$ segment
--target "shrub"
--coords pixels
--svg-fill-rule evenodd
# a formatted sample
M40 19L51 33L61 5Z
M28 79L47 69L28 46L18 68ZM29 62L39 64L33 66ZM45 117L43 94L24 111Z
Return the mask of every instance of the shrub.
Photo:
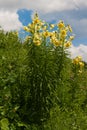
M86 111L86 97L87 95L85 91L87 83L84 78L85 74L83 69L84 65L80 56L79 56L72 60L69 58L69 54L68 50L72 43L73 38L72 34L72 30L70 25L65 25L63 21L60 21L57 25L47 23L40 20L36 13L31 23L23 29L28 33L28 35L22 44L19 39L16 32L10 32L5 33L4 31L0 31L0 61L1 59L0 66L0 126L1 130L30 130L28 129L36 130L40 129L49 130L59 130L63 129L70 130L68 129L77 130L75 129L83 130L87 128L86 121L87 123L87 116L85 115ZM80 123L85 121L84 125Z

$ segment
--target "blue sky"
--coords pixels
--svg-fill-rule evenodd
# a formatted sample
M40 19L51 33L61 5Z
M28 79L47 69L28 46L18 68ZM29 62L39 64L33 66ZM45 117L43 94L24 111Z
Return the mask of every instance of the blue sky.
M19 30L19 31L22 36L22 29L24 25L26 25L30 22L31 22L32 15L37 11L41 19L51 23L56 23L60 20L63 20L66 24L70 24L72 26L73 30L73 34L75 35L75 39L71 48L70 49L72 58L73 57L75 57L77 55L81 55L86 62L87 60L87 1L85 0L53 0L55 1L47 0L10 0L0 0L0 24L4 30L8 31L13 30Z

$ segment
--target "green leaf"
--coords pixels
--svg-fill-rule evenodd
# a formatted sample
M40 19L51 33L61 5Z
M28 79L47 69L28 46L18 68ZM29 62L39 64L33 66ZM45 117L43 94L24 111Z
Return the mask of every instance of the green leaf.
M18 125L19 127L26 126L24 123L20 122L18 122Z
M0 124L1 126L1 130L9 130L9 122L7 118L3 118L2 120L1 118Z

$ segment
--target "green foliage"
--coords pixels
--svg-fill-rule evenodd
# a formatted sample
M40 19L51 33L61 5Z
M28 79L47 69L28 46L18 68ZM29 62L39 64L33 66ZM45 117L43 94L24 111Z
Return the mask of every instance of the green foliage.
M4 118L3 119L2 118L0 122L1 130L9 130L9 124L8 119Z
M86 62L85 64L85 68L81 74L75 71L72 64L72 60L68 58L68 54L67 49L64 49L64 46L56 46L49 44L49 40L44 37L43 42L40 46L34 44L33 39L31 39L31 45L29 41L21 42L15 32L9 32L5 33L2 29L0 32L0 129L3 130L86 130L87 128L87 92L86 93L87 87L87 75Z

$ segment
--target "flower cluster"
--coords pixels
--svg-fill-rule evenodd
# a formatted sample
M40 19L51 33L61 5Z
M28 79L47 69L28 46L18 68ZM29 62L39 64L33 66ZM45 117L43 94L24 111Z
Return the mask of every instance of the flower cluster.
M61 21L57 24L48 24L48 23L43 21L39 19L37 12L34 16L33 20L32 18L32 23L28 24L28 26L24 26L24 30L29 33L29 37L26 38L27 41L28 39L28 41L32 39L32 43L33 43L38 46L42 44L43 42L42 43L43 39L44 39L50 43L57 47L59 46L63 46L65 48L69 48L71 46L72 42L72 41L74 38L74 36L70 36L70 32L72 32L72 27L71 29L70 25L65 25L63 21Z
M82 57L81 56L77 56L77 57L73 59L73 64L78 67L79 71L77 72L82 73L82 70L84 66L84 63L82 61Z

